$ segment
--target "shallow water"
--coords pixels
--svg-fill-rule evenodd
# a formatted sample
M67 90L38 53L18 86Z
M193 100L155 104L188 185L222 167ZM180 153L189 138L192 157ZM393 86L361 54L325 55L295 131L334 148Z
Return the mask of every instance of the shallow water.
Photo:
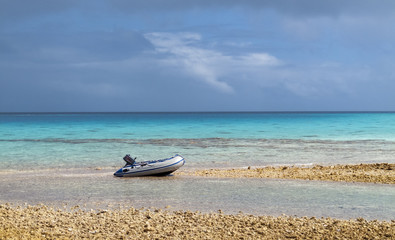
M67 204L107 207L108 203L113 206L154 207L164 207L170 205L171 209L186 209L204 211L216 211L220 209L229 213L243 212L257 214L288 215L349 218L363 217L370 219L392 219L395 214L395 188L391 185L256 179L226 179L189 177L141 178L122 179L113 177L112 173L124 164L122 158L127 152L141 160L163 159L178 153L186 159L185 169L200 168L222 168L276 165L349 164L383 162L395 163L395 113L172 113L99 113L95 114L0 114L0 202Z
M220 210L228 214L236 214L240 211L247 214L270 215L278 216L282 214L299 216L332 217L344 219L363 217L369 219L391 220L395 214L395 188L390 185L378 184L350 183L265 179L244 179L210 178L179 176L128 178L117 178L112 176L112 172L105 170L91 170L85 173L73 171L69 171L58 174L49 171L11 172L0 174L1 188L1 201L22 204L26 203L33 204L43 203L60 207L65 204L71 207L77 205L84 209L130 207L140 208L145 207L168 208L168 210L187 210L207 212L215 212Z

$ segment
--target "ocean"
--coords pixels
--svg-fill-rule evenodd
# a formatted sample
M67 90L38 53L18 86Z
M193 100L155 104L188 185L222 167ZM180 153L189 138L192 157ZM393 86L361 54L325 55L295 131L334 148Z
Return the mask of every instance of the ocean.
M341 218L364 217L370 219L392 219L395 214L395 188L389 185L354 183L342 183L311 181L298 181L258 179L225 179L172 176L163 178L133 178L125 179L113 177L112 173L125 164L121 158L128 153L139 161L161 159L180 154L186 159L185 169L246 167L251 166L356 164L360 163L395 162L395 113L281 113L0 113L0 201L22 203L64 203L93 206L118 205L140 207L168 207L172 209L186 209L202 211L215 211L220 209L231 214L240 211L253 214L258 214L336 217Z

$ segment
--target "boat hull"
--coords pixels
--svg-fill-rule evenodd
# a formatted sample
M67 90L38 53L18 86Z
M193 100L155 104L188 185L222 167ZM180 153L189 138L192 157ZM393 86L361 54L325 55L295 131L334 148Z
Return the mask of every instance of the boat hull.
M167 175L175 171L184 165L185 160L181 155L177 155L167 159L138 163L132 165L128 165L120 169L114 173L115 176L120 177L129 177L152 176L162 176Z

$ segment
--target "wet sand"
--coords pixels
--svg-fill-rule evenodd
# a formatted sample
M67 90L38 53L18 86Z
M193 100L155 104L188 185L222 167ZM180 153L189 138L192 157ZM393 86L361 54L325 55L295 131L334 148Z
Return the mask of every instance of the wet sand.
M54 209L43 205L22 207L4 204L0 206L0 239L115 239L395 239L395 221L367 221L361 218L350 220L342 220L327 218L298 218L286 216L275 217L267 216L258 216L241 214L233 215L225 215L219 211L215 213L204 213L185 211L166 211L158 209L140 209L94 210L86 211L76 208L69 210Z
M323 166L317 165L310 167L285 166L257 168L252 167L235 169L220 169L198 170L185 170L177 171L174 175L204 176L211 177L220 177L239 178L243 177L250 178L268 178L291 179L316 180L327 181L363 182L372 183L395 184L395 164L383 163L379 163L375 164L342 165L328 166Z

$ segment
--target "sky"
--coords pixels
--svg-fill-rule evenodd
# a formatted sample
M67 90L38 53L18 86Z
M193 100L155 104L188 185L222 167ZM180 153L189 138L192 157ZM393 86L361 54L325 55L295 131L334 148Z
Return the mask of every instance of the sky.
M147 0L141 1L111 0L0 0L0 112L144 112L215 111L395 111L395 0L335 0L327 1L305 0L240 0Z

